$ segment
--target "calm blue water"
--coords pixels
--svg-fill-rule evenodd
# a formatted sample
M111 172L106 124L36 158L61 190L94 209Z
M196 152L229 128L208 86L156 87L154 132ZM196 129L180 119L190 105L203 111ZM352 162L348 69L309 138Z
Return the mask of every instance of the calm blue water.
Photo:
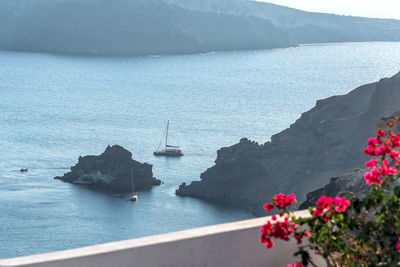
M85 58L23 53L0 52L0 258L4 258L71 248L250 218L252 214L227 207L216 206L195 199L175 197L174 192L180 183L199 179L199 174L213 165L218 148L234 144L243 136L261 142L268 141L271 135L289 126L305 111L314 106L316 100L336 94L343 94L360 85L393 75L400 70L400 43L350 43L340 44L302 46L297 48L268 51L225 52L200 55L132 58ZM139 192L139 203L131 203L124 199L98 193L76 186L53 180L54 176L61 175L75 164L79 155L100 154L108 144L119 144L133 152L134 159L153 164L154 175L166 183L147 192ZM167 119L171 120L170 142L182 146L186 156L179 159L155 158L152 154L159 142ZM30 168L27 174L18 173L19 168Z

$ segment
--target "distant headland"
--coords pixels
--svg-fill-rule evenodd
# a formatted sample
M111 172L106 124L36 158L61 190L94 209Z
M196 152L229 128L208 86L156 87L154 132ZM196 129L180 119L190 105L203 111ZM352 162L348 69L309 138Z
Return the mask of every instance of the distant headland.
M206 1L170 0L128 0L112 1L102 0L80 1L69 0L57 1L38 0L34 1L26 0L0 0L0 50L38 52L90 56L138 56L172 54L191 54L215 51L267 49L291 47L306 43L347 42L388 41L400 41L400 21L389 19L375 19L308 12L267 3L238 0L210 0Z

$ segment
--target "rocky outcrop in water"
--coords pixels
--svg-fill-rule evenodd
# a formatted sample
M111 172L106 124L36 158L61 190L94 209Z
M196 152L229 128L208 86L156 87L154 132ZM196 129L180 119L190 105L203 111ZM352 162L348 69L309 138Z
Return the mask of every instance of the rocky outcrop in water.
M71 167L71 172L69 172L60 177L58 176L54 178L56 179L75 184L80 184L89 186L90 188L102 190L119 193L127 193L131 191L132 175L133 173L133 180L134 190L138 190L147 189L153 186L161 184L161 181L153 177L152 169L152 165L145 163L141 163L132 159L132 153L120 146L115 145L113 146L108 146L102 154L98 156L88 155L90 156L79 157L78 162L75 166Z
M368 158L362 152L368 137L375 135L378 119L390 116L394 111L399 110L400 94L400 73L390 78L381 79L380 81L362 86L345 95L334 96L317 102L315 107L301 115L299 119L287 129L273 136L270 142L260 145L243 138L238 144L219 150L215 165L201 174L201 181L192 182L190 185L182 184L176 192L177 195L195 197L218 203L228 203L245 207L251 210L257 215L265 214L262 208L263 204L271 199L277 193L295 193L300 204L305 200L308 193L327 184L331 177L336 177L352 171L357 167L362 166Z

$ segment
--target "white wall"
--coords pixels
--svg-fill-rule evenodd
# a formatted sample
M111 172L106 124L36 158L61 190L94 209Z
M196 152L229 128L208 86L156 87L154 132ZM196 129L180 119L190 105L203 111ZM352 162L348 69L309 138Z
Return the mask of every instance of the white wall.
M268 251L259 241L260 235L260 228L266 221L268 217L260 218L200 228L166 234L104 244L58 252L3 260L0 260L0 266L59 267L142 267L169 266L179 267L188 266L216 266L220 267L251 266L280 266L296 262L292 255L296 248L295 242L276 242L276 246ZM298 211L297 216L307 216L309 211ZM319 263L318 266L324 266L321 260L316 257L315 261Z

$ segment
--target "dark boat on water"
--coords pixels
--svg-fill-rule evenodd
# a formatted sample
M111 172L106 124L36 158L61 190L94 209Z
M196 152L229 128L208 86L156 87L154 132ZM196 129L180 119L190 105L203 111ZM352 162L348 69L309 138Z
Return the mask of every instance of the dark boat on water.
M183 155L182 151L179 146L176 146L168 145L168 136L169 126L169 122L168 120L166 130L163 135L159 145L157 149L158 150L152 153L156 156L159 156L178 157L183 156ZM160 149L160 148L165 135L165 148L161 150Z

